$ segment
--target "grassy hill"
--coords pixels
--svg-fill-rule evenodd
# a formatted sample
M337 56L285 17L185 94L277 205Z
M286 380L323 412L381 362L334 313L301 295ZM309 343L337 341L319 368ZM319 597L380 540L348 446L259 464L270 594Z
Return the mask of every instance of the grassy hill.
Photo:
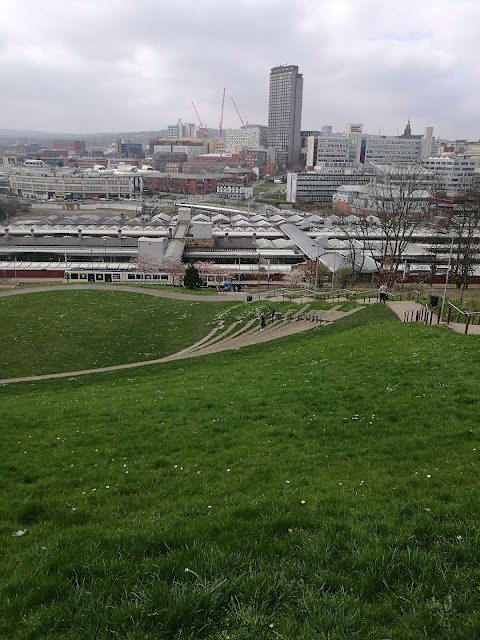
M0 305L2 352L0 367L0 378L16 377L107 366L163 357L192 344L208 333L219 308L209 303L193 301L177 301L118 291L73 290L44 292L1 298ZM234 304L226 303L221 309L231 308Z
M453 334L442 328L400 324L383 305L375 305L327 327L235 352L115 374L0 388L0 422L2 426L0 533L2 548L0 598L0 637L7 639L169 639L174 638L253 639L435 638L453 640L480 637L478 501L478 368L480 340ZM11 537L17 529L28 529L24 537Z

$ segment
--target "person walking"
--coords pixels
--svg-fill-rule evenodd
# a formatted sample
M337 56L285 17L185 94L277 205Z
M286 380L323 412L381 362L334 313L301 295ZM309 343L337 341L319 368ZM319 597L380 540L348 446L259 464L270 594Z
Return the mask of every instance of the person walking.
M276 314L276 313L274 308L271 313L271 323L273 324L275 320Z
M379 288L378 293L379 297L379 301L385 303L388 299L388 288L387 286L384 282Z
M265 329L266 325L266 319L264 313L261 313L260 318L260 331L262 331Z

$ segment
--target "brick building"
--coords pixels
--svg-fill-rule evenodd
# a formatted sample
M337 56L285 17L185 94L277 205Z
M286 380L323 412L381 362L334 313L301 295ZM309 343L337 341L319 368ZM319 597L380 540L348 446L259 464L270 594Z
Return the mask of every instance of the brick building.
M52 150L58 151L62 150L71 153L78 153L86 151L85 140L54 140L52 146Z

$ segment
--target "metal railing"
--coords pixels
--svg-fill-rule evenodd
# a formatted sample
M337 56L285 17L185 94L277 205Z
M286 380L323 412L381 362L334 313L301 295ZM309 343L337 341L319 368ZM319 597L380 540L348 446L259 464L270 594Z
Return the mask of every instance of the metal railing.
M451 323L465 324L464 335L468 335L469 325L480 325L480 312L470 312L460 309L450 302L445 302L448 307L446 322L447 326ZM421 322L431 326L433 317L436 313L437 319L436 325L442 323L441 312L441 308L433 309L426 304L421 308L417 308L409 310L404 313L404 322Z
M457 318L456 322L465 325L464 335L468 334L469 327L471 324L475 325L475 319L478 326L480 323L480 312L472 312L464 311L455 306L454 304L447 302L448 307L446 323L448 326L451 322L455 322L455 317ZM439 313L438 319L438 323L440 323L441 318Z
M409 310L404 313L404 322L421 322L427 325L431 325L433 320L434 311L426 304L419 308Z
M354 301L362 299L364 303L369 302L378 298L378 289L352 290L343 288L334 290L330 289L326 290L315 290L306 288L300 289L277 288L256 293L258 300L276 297L280 297L284 300L296 297L301 297L309 299L325 301L330 300L339 302L341 300L349 300ZM418 301L422 293L417 290L411 290L409 291L397 292L393 293L389 292L388 296L390 301L413 300Z

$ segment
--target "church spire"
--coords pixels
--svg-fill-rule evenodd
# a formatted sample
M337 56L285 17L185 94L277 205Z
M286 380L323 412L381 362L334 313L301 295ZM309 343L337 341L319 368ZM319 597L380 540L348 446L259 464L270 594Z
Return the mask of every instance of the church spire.
M410 120L409 118L403 134L403 137L410 137L411 135L411 127Z

